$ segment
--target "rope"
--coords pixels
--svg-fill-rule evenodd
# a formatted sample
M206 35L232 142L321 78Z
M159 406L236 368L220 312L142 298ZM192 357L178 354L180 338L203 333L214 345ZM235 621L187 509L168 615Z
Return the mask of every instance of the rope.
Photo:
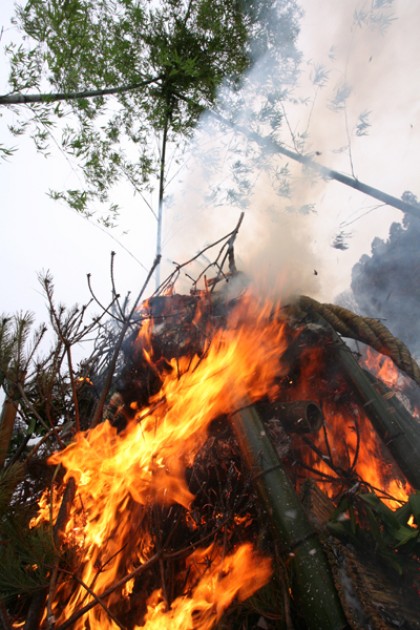
M360 316L345 308L332 304L322 304L307 296L300 296L298 304L306 311L314 311L320 315L342 336L360 341L370 346L380 353L390 357L396 366L420 385L420 368L408 349L403 342L393 336L389 329L377 319Z

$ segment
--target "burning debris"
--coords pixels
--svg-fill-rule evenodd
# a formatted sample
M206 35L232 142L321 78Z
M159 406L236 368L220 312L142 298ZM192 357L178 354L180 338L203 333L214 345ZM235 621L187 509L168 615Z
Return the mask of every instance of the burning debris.
M211 282L202 274L203 289L195 281L190 295L178 295L173 286L182 269L181 265L159 293L142 304L123 347L123 365L102 422L75 434L70 444L48 458L56 473L30 522L30 535L44 537L49 556L47 567L28 562L20 568L35 583L33 589L10 594L3 612L14 619L13 627L66 629L209 628L420 628L416 607L418 600L418 525L420 505L413 488L419 488L420 425L375 376L368 376L335 331L354 337L346 312L303 298L285 306L261 300L250 286L235 293L227 290L237 278L232 246L238 228L228 236L212 268L217 274ZM375 342L392 355L398 347L407 367L409 362L402 344L385 349L383 331L358 320L358 334L365 342L375 328ZM333 328L325 319L334 317L342 323Z

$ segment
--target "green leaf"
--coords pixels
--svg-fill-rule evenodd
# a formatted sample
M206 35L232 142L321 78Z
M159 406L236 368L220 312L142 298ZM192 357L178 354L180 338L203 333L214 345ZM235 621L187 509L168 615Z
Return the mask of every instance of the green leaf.
M417 525L420 525L420 492L417 492L409 496L409 504L415 519Z
M415 540L419 540L419 532L417 528L405 527L403 526L393 532L394 537L397 542L397 547L401 547L406 544Z
M33 415L30 419L30 422L25 433L27 436L31 436L34 432L36 427L37 421L35 417Z
M405 525L408 521L413 512L409 501L407 501L407 502L395 511L394 514L397 520L400 525Z
M161 165L162 148L156 149L156 134L173 148L182 151L203 111L213 106L222 81L235 89L243 73L250 66L254 54L268 53L287 68L296 66L299 58L292 47L298 33L298 20L301 13L294 1L285 0L277 5L265 0L245 2L234 0L200 0L196 2L133 0L65 0L30 0L16 10L15 24L25 38L23 43L8 46L6 52L9 60L11 92L39 95L42 104L28 104L13 126L15 133L29 132L39 151L46 152L53 137L44 131L61 118L71 121L62 134L61 148L77 162L84 180L81 187L89 193L86 202L66 192L59 196L78 211L93 212L86 206L94 201L106 202L114 186L128 172L120 166L129 161L134 170L142 161L142 155L145 150L151 167L142 170L142 177L131 181L136 191L142 193L161 188L177 170L175 158ZM243 203L244 190L230 195L233 202ZM105 94L93 96L92 91L105 91L110 88L118 90L112 97ZM272 120L278 115L274 101L271 108ZM152 81L150 85L134 87L146 79ZM286 37L278 38L279 23ZM62 95L57 105L56 94Z
M395 515L393 511L387 506L373 493L359 494L357 497L370 506L374 511L382 520L384 524L394 529L398 529L400 525L398 520Z

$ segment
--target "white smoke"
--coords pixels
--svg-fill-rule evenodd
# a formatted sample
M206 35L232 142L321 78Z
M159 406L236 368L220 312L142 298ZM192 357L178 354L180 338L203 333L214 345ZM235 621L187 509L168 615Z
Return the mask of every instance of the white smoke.
M367 316L381 319L392 332L396 336L407 344L413 354L420 359L420 320L418 315L420 306L420 260L419 251L420 229L420 218L406 214L402 225L395 223L391 225L387 240L377 239L373 241L370 254L362 256L353 269L352 278L352 292L360 312Z
M399 197L405 189L415 190L415 163L406 156L410 130L418 114L415 110L417 84L406 80L411 68L408 57L417 58L420 46L412 21L420 12L420 7L394 1L370 3L357 0L337 4L334 0L307 0L301 3L306 12L299 44L305 54L299 73L291 76L290 58L299 56L293 50L285 71L265 56L257 61L246 79L242 90L236 95L222 93L218 111L251 131L255 129L264 137L272 136L295 151L302 151L326 166L345 172ZM173 204L169 210L164 247L168 260L183 261L196 251L233 229L242 210L246 214L236 244L238 263L242 270L287 296L291 293L306 293L316 298L330 301L350 284L351 269L362 253L368 251L373 236L385 237L391 221L403 218L400 212L385 207L375 210L376 202L335 182L318 177L267 148L263 150L243 134L221 125L209 115L202 120L195 138L183 184L172 190ZM396 110L404 111L407 116L406 130L396 139L395 129L402 126ZM341 251L331 247L340 231L344 243L347 233L353 236ZM406 41L402 59L394 53L402 38ZM403 155L406 172L392 166L402 162ZM391 141L395 152L388 152Z

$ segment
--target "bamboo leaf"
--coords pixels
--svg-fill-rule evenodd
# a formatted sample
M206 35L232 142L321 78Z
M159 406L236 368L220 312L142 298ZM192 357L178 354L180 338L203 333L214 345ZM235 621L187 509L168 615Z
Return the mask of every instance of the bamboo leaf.
M409 504L417 524L418 526L420 523L420 493L418 492L409 496Z

